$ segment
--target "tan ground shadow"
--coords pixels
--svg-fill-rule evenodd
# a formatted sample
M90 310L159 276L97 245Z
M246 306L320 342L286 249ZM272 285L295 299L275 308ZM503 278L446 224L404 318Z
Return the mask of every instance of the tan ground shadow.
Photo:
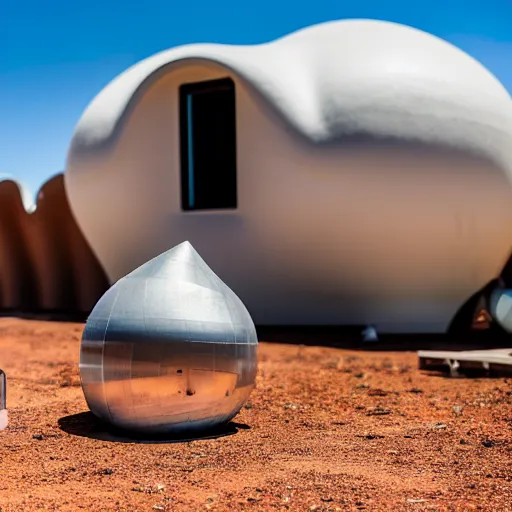
M159 444L189 442L210 439L215 439L236 434L240 430L247 430L251 428L247 425L231 421L213 429L180 435L146 435L120 430L100 420L90 412L82 412L80 413L63 417L58 420L58 424L61 430L71 435L105 441L124 443L155 444Z

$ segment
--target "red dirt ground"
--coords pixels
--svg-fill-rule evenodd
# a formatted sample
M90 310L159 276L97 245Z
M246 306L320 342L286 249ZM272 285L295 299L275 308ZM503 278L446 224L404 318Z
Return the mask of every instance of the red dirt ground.
M44 322L1 318L0 323L0 366L8 375L8 404L11 424L0 436L0 511L84 510L88 511L303 510L431 511L512 510L512 378L451 379L418 371L416 353L350 351L337 349L261 343L258 383L247 405L221 437L176 443L128 442L109 433L88 413L78 380L77 363L82 324Z

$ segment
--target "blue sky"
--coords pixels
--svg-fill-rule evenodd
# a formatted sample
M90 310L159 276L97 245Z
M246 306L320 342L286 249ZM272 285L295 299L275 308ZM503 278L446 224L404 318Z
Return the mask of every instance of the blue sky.
M198 0L188 2L147 0L139 3L116 0L59 1L55 0L0 0L0 150L0 173L10 173L25 182L34 192L48 176L63 170L68 146L75 124L91 99L116 75L139 60L158 51L178 45L194 42L211 42L245 44L264 42L311 24L342 18L375 18L405 23L433 33L454 43L481 61L502 81L512 94L512 0L416 0L371 0L348 1L338 0L259 0L255 2Z

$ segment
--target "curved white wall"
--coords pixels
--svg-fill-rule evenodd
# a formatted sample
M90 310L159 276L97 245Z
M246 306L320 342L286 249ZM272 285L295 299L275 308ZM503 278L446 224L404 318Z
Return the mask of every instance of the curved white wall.
M323 126L331 126L319 139L296 127L276 101L270 101L264 81L252 82L220 64L191 59L168 66L146 88L116 128L117 134L106 146L94 148L94 130L78 130L68 158L66 184L72 209L87 238L113 282L157 254L188 239L216 273L241 297L257 324L376 324L383 331L443 332L463 302L500 272L512 246L512 160L507 148L509 134L508 99L491 76L482 78L476 62L475 81L468 89L482 88L482 95L468 94L461 80L457 96L455 74L441 94L428 86L430 69L409 72L408 79L395 81L393 90L386 89L393 75L379 70L374 81L370 75L344 84L342 69L322 78L323 98L333 98L346 106L322 103ZM229 212L180 212L178 105L178 88L182 83L206 80L230 75L236 83L238 164L238 211ZM344 94L358 81L369 86L359 94ZM85 114L101 128L111 121L99 122L90 110ZM441 88L443 75L432 80ZM300 89L302 75L296 77L296 87ZM395 94L404 101L389 100Z

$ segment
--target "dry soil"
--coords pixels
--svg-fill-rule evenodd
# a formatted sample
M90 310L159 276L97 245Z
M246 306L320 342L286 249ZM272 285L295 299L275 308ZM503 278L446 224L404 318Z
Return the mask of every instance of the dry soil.
M415 352L360 351L261 343L257 387L241 413L215 437L175 442L127 439L109 431L88 412L80 386L77 364L82 324L44 322L5 318L0 320L0 366L8 375L9 428L0 433L0 511L84 510L88 511L311 510L423 511L512 510L512 378L452 379L418 370Z

